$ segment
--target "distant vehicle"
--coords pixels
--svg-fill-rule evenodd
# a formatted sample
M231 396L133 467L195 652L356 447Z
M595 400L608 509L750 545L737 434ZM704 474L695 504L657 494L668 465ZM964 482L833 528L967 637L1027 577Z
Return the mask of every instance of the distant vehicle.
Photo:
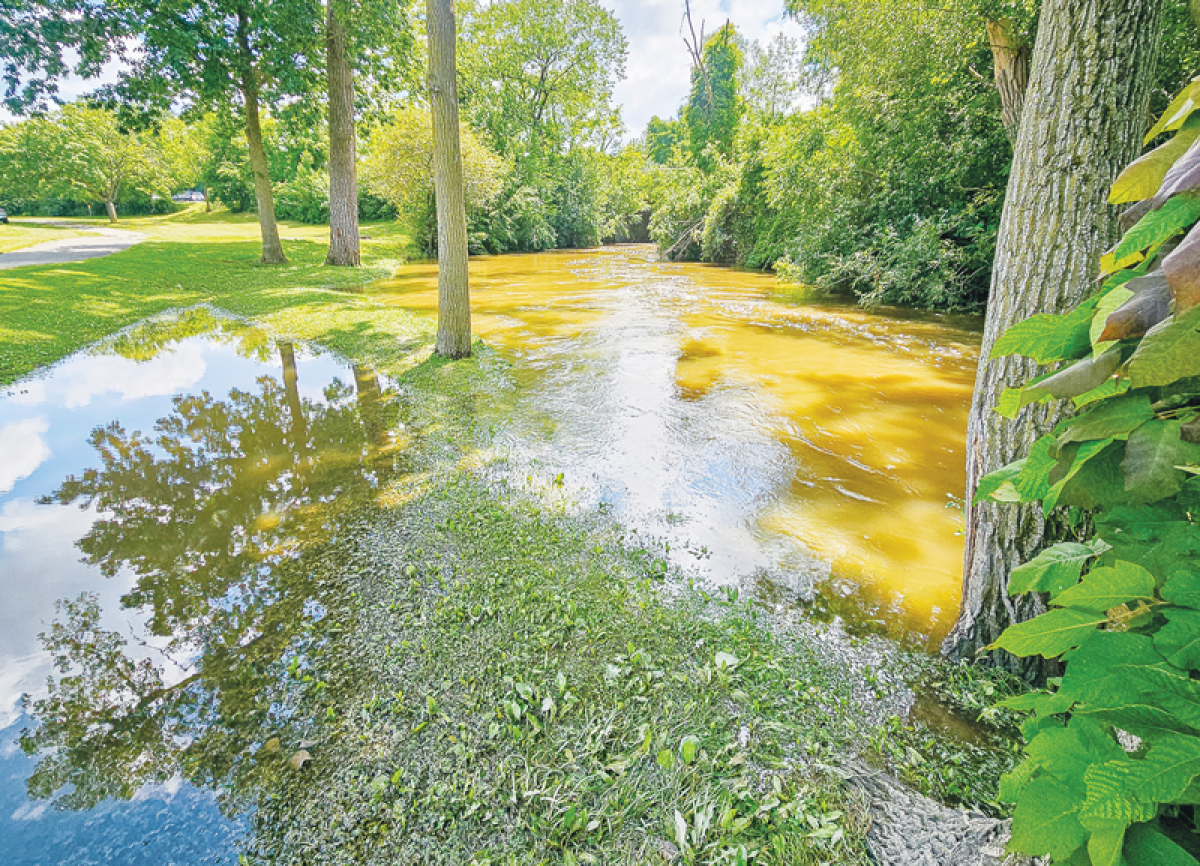
M202 202L206 200L203 192L196 190L188 190L176 194L172 196L172 200L176 202Z
M0 224L8 224L9 220L6 210L0 207Z

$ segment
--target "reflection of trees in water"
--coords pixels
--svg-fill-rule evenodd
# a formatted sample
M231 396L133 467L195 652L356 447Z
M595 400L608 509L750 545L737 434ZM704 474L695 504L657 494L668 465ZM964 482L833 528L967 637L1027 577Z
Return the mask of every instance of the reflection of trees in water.
M100 628L100 611L93 595L60 604L60 619L43 638L60 672L46 698L32 702L31 712L41 726L23 736L23 747L40 758L28 786L33 797L59 796L60 805L86 809L108 796L129 797L143 784L180 773L196 784L239 789L279 770L305 732L295 709L299 693L323 687L314 675L314 656L328 651L328 635L341 614L339 588L324 565L341 519L401 473L403 453L391 444L402 406L394 392L383 389L371 369L355 367L353 387L335 379L324 391L324 403L300 398L293 347L280 343L284 381L262 376L253 390L232 390L224 401L206 393L176 398L173 412L156 423L152 436L127 431L116 422L91 434L102 465L65 481L51 500L96 508L100 517L79 544L87 562L109 577L131 569L137 582L121 603L146 612L152 640L183 668L183 678L173 683L149 659L135 659L125 638Z

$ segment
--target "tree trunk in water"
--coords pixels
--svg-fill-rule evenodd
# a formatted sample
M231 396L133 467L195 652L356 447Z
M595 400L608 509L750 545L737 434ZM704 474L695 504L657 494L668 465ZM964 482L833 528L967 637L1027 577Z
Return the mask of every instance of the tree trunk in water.
M456 83L454 0L426 0L429 53L429 85L432 112L435 188L438 231L438 304L439 312L436 353L448 358L469 357L471 350L467 236Z
M993 58L995 83L1001 97L1002 121L1010 142L1016 144L1029 78L1031 53L1025 40L1015 32L1013 22L1007 18L996 21L987 21L986 25Z
M263 245L262 262L269 264L286 264L287 260L282 248L275 217L269 168L263 144L259 106L259 90L244 17L239 16L238 33L239 46L244 66L242 70L242 92L245 103L247 144L254 182L257 210Z
M118 220L115 202L106 199L105 204L106 210L110 224L116 224Z
M283 367L283 379L287 404L289 408L291 444L294 454L298 455L306 449L307 437L307 427L301 399L298 390L298 373L295 359L294 346L291 342L279 341L277 345L279 350Z
M356 136L354 122L354 88L353 73L347 55L347 34L342 16L345 11L342 0L328 0L326 37L329 104L330 164L330 244L326 265L355 267L361 264L357 207Z
M1123 166L1138 154L1159 40L1162 0L1049 0L1043 5L1030 85L1003 212L967 440L968 504L981 476L1025 455L1036 438L1052 429L1063 408L1038 404L1024 408L1014 422L992 411L1003 388L1019 385L1039 370L1033 362L1018 357L988 360L992 345L1008 327L1038 312L1060 312L1086 297L1097 274L1099 256L1115 237L1115 217L1105 203L1110 185ZM955 657L972 657L1013 622L1026 620L1045 609L1037 596L1007 597L1008 574L1055 537L1055 526L1042 519L1040 507L986 504L968 507L962 607L959 619L942 649ZM992 661L1029 677L1041 672L1037 659L1021 661L1002 653Z

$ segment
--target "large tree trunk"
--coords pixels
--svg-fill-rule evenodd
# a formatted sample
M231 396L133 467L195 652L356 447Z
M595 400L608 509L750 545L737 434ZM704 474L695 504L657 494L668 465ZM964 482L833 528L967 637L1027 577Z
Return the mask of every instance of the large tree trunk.
M269 264L286 264L287 260L282 248L275 216L269 167L263 144L260 114L257 74L253 62L253 56L245 29L245 19L240 17L238 34L243 66L241 79L246 118L245 130L251 167L253 175L257 209L263 245L262 262Z
M429 53L429 84L432 112L436 208L437 212L439 277L438 282L439 314L436 353L449 358L469 357L471 350L470 315L468 277L468 252L456 80L454 0L426 0Z
M330 173L330 244L326 265L357 267L361 263L357 206L356 139L354 120L354 89L353 72L347 56L347 32L343 18L345 10L342 0L329 0L327 10L326 53L329 99Z
M1028 44L1022 35L1016 32L1013 22L1009 18L995 21L987 21L986 26L993 58L995 83L1001 97L1002 121L1010 142L1016 144L1029 79L1031 51Z
M1038 404L1024 409L1013 422L992 411L1003 388L1020 384L1039 370L1032 362L1014 357L989 361L991 346L1008 327L1038 312L1060 312L1085 298L1097 273L1098 258L1115 236L1115 218L1105 203L1109 187L1120 169L1138 153L1158 46L1162 0L1047 0L1042 9L1032 74L1002 217L978 373L967 437L968 502L982 476L1024 455L1036 438L1053 428L1062 408ZM1009 570L1033 556L1054 534L1037 507L983 504L968 509L961 616L942 648L951 655L968 658L993 641L1010 622L1026 620L1043 609L1037 597L1007 598ZM1036 675L1038 666L1005 655L994 662L1027 675Z
M116 209L115 202L111 200L105 200L104 205L105 203L106 210L110 224L115 224L118 222L118 218Z

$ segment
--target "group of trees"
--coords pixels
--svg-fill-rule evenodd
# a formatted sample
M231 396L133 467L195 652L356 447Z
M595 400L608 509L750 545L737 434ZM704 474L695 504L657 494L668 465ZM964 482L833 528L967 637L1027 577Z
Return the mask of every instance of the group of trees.
M986 304L1000 218L1041 3L1036 0L971 0L900 2L896 0L788 0L787 9L807 30L804 46L780 35L768 47L746 42L727 24L706 38L683 26L693 66L691 93L674 118L652 120L645 134L650 160L672 170L660 172L652 232L662 248L678 257L770 267L801 283L858 296L865 303L896 303L951 310L981 310ZM1190 76L1200 45L1186 0L1167 0L1162 50L1153 66L1150 85L1158 109Z

